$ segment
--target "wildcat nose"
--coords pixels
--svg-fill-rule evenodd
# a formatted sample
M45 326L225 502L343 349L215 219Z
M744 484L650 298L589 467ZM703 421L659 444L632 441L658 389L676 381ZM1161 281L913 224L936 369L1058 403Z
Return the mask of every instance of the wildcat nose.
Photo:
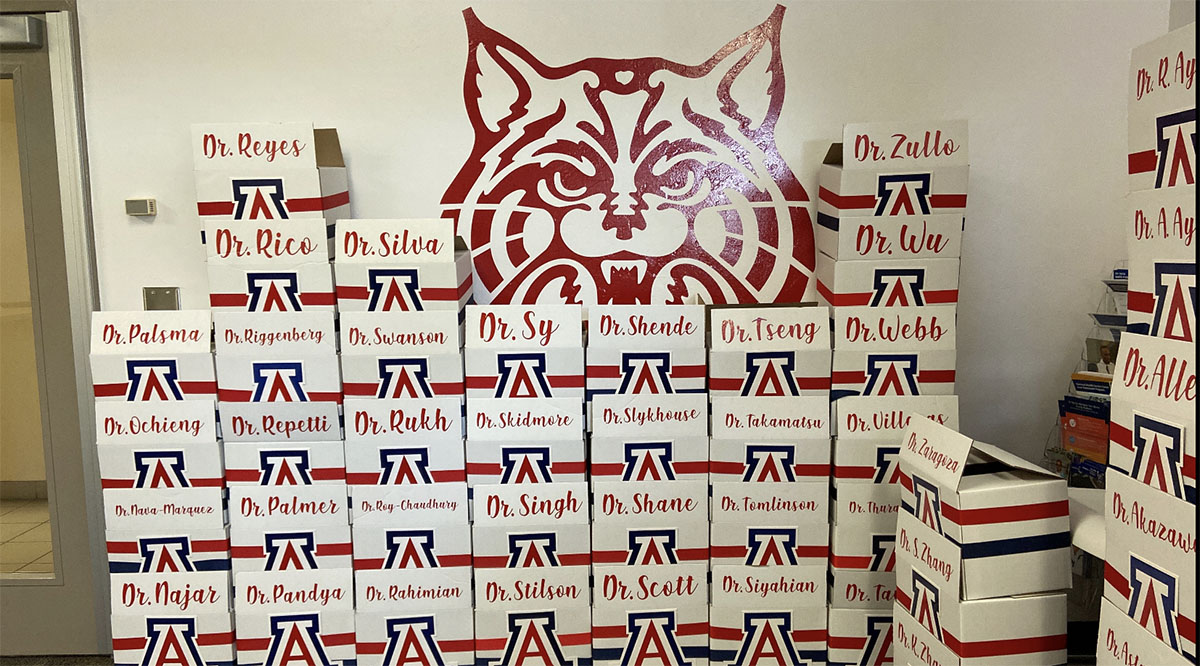
M634 215L638 202L632 192L623 191L616 194L610 201L614 215L629 216Z
M646 228L645 220L639 215L623 215L611 214L606 217L602 223L602 229L607 230L615 230L617 240L628 240L632 239L634 229L642 230Z

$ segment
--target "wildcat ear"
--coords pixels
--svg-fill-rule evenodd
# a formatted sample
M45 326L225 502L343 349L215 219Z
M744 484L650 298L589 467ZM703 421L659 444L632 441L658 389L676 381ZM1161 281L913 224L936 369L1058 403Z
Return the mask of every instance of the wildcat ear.
M780 47L780 31L785 7L777 5L771 15L761 24L747 31L725 45L700 67L706 78L717 77L716 94L724 114L737 122L743 133L753 133L762 129L773 129L782 107L785 88L783 65Z
M519 44L482 23L470 7L463 11L468 36L468 54L464 85L464 97L469 118L477 133L504 134L513 120L527 113L531 94L530 78L542 76L547 68Z

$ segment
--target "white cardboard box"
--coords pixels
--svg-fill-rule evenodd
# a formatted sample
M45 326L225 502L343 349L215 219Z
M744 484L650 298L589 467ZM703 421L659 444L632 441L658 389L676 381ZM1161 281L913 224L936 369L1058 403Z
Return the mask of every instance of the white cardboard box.
M923 416L953 429L958 428L958 397L954 395L924 396L845 397L832 404L834 434L839 440L889 438L898 443L913 416Z
M833 453L834 465L833 474L836 481L859 481L877 484L900 484L904 478L899 462L900 446L898 436L873 439L834 439ZM879 398L869 398L866 400L874 400Z
M823 480L829 478L830 460L830 439L809 439L785 441L746 439L722 439L712 438L709 444L709 476L712 482L750 482L763 483Z
M1105 599L1114 604L1154 637L1178 652L1194 660L1196 655L1196 578L1196 515L1195 506L1156 491L1116 472L1106 474L1105 507Z
M341 334L343 389L345 396L380 398L464 397L464 380L459 327L455 312L434 310L421 312L346 312L341 314Z
M229 538L225 527L215 528L160 527L155 529L106 530L105 535L109 574L144 573L177 573L208 571L229 571L231 567Z
M1070 540L1066 481L997 447L972 440L928 419L912 419L904 436L900 456L901 468L910 481L902 484L901 508L961 550L962 570L962 599L977 599L1060 590L1070 588Z
M828 615L828 666L843 666L880 665L893 662L892 639L892 615L890 607L886 609L844 609L830 608Z
M280 571L351 568L353 554L350 528L348 524L280 525L267 526L234 521L229 529L233 570L235 577L243 572L262 571Z
M711 309L711 347L709 362L709 391L715 395L767 397L782 396L828 396L831 361L828 312L826 308L802 307L759 308L725 307Z
M357 485L466 482L466 477L461 415L458 399L451 397L416 399L348 399L345 404L346 432L345 446L348 484Z
M252 527L260 530L289 529L302 529L320 526L349 525L347 502L347 487L343 484L321 484L304 486L234 486L229 489L229 503L230 525L234 527Z
M803 524L791 522L763 520L741 523L712 523L710 527L710 560L713 565L742 564L755 566L810 565L827 566L829 555L829 537L827 520Z
M488 525L507 525L517 527L552 525L585 525L589 523L590 508L588 502L589 495L586 482L558 482L545 484L511 484L481 485L473 487L473 524L477 526Z
M303 264L328 263L330 259L327 233L324 220L317 218L285 219L263 219L244 221L207 219L202 222L208 264L212 266L231 266L244 265L269 266L280 269L293 268Z
M1118 607L1106 599L1101 599L1100 618L1097 651L1097 666L1126 666L1130 664L1158 664L1164 666L1187 666L1192 663L1181 654L1177 652L1148 632Z
M806 524L828 522L830 511L827 482L803 481L788 483L716 482L711 483L711 523L753 523L761 521Z
M219 416L222 437L225 442L278 443L304 443L339 440L343 439L338 402L313 402L221 402Z
M328 227L324 237L333 239L333 220L350 215L348 181L336 129L313 129L309 123L231 123L192 125L192 139L197 211L201 219L222 221L324 219Z
M952 572L949 583L936 571L905 555L899 543L896 576L896 604L893 608L895 649L907 659L912 659L911 629L907 623L917 623L926 633L925 640L936 642L941 648L930 646L931 653L943 650L954 656L947 663L972 664L1020 663L1034 666L1066 664L1067 629L1065 592L960 600L958 590L960 571ZM899 628L905 622L904 634Z
M1196 504L1195 394L1196 390L1195 347L1193 343L1126 333L1122 339L1114 374L1109 449L1113 468L1165 493Z
M708 568L702 563L668 565L605 567L596 574L592 620L593 664L646 663L693 664L705 666L709 654Z
M956 369L956 350L892 351L838 350L833 353L831 398L836 401L850 396L878 397L928 395L952 395L955 391Z
M500 524L476 524L472 529L473 562L476 569L493 568L513 568L563 566L587 566L591 564L591 547L590 526L584 523L561 524L548 523L540 525L514 526Z
M229 485L289 486L319 484L346 484L346 473L343 443L339 440L320 442L248 442L228 441L224 442L225 479Z
M454 235L453 223L444 219L341 219L337 221L336 257L335 268L339 310L383 312L437 310L448 310L459 314L472 299L472 273L469 253Z
M353 566L355 570L471 567L472 561L472 537L470 525L464 524L448 524L432 525L416 523L380 523L375 521L353 524Z
M470 666L474 663L474 627L472 621L464 621L464 613L470 613L472 606L472 576L469 567L434 570L371 570L355 572L356 604L355 626L358 661L359 666L384 666L397 663L416 663Z
M587 664L592 658L591 600L588 567L547 567L518 569L482 569L477 571L476 579L477 603L475 614L475 625L477 662L494 663L506 654L519 654L521 664Z
M703 561L709 558L708 526L709 516L708 484L702 481L676 481L667 483L650 481L598 481L593 483L592 561L595 566L610 565L670 564Z
M232 666L234 662L234 637L230 607L229 573L222 571L206 572L146 574L119 574L111 576L112 628L113 664L197 663Z
M385 485L363 486L351 486L351 516L353 525L375 524L384 525L402 525L406 524L428 526L460 524L468 525L467 494L466 484L462 482L419 485L389 486Z
M533 398L566 397L584 399L584 360L582 330L582 309L578 306L554 305L493 305L467 307L464 352L467 397L472 398Z
M209 302L212 309L219 312L275 313L313 312L335 312L335 302L330 265L324 260L299 264L285 268L269 263L208 264Z
M831 565L839 569L849 571L892 572L895 568L896 538L896 507L889 513L884 513L871 519L862 519L845 523L834 523L831 532ZM872 500L863 498L846 502L845 507L867 507ZM860 483L855 485L871 488L899 488L894 486ZM839 504L844 501L839 496Z
M235 606L238 658L238 664L304 663L304 655L322 654L331 666L346 666L355 659L355 636L352 570L346 568L322 570L251 572L237 574L235 580Z
M591 476L593 480L673 480L693 479L708 480L708 400L703 393L650 395L598 395L593 401L593 431L591 441Z
M1166 189L1156 189L1131 192L1126 198L1126 235L1128 260L1127 315L1127 332L1192 342L1196 339L1196 302L1194 296L1196 285L1196 259L1195 232L1196 192L1194 184Z
M215 441L172 444L104 444L96 447L102 488L222 488L226 484L220 446Z
M1129 74L1128 151L1129 191L1173 187L1194 182L1197 166L1195 150L1196 94L1194 85L1196 48L1196 34L1193 22L1132 50Z
M331 353L289 357L288 359L268 358L256 355L240 355L218 354L216 360L218 376L218 395L221 402L324 402L340 404L342 400L340 371L336 355ZM314 410L313 415L321 415L321 410Z
M494 484L529 483L580 482L586 481L586 458L584 441L580 438L555 441L535 441L531 442L466 440L466 473L469 486Z
M710 475L713 481L792 481L804 478L828 478L831 453L829 407L828 401L818 396L796 397L714 397L711 404L712 420L712 438L710 442Z
M495 441L540 441L574 439L583 437L583 400L577 397L543 398L514 400L507 398L472 398L468 400L466 430L468 439L475 439Z
M176 488L140 489L123 488L102 490L106 529L116 531L141 531L209 529L223 529L226 523L221 488Z
M211 317L208 311L189 310L185 311L97 312L92 315L91 364L94 397L99 401L107 400L133 402L203 400L215 398L217 389L211 346Z
M911 258L956 258L960 257L964 220L961 214L927 214L884 216L846 216L838 218L830 214L837 199L821 199L819 207L830 211L819 217L816 229L817 251L836 260L862 260L887 261ZM900 212L908 212L903 206Z
M893 603L896 585L895 572L886 572L830 567L830 608L849 609L890 609Z
M166 446L191 443L217 443L215 403L211 400L184 400L165 403L156 403L99 401L95 404L97 445L101 447L111 444L133 444L153 446Z
M834 479L832 490L832 510L831 517L835 526L835 543L837 526L841 526L847 529L857 526L873 531L888 531L895 532L895 522L899 512L901 487L898 483L875 483L866 481Z
M704 305L596 305L589 308L587 326L588 350L586 372L586 398L591 401L595 395L616 394L651 394L702 393L706 391L707 355L705 347Z
M909 259L886 262L868 261L836 261L818 252L816 260L816 271L818 302L832 309L861 306L880 307L912 307L953 304L958 303L959 273L959 259Z
M956 305L931 305L912 307L874 307L864 306L836 308L833 325L834 347L840 351L867 351L894 350L899 351L954 350L956 346Z
M825 568L820 566L791 566L761 567L718 565L713 568L712 604L710 608L710 664L798 663L824 664L826 648Z
M903 215L964 213L966 205L969 156L967 122L963 120L927 120L903 122L895 121L849 124L843 128L843 142L832 144L826 155L820 174L819 210L818 224L830 231L839 232L837 220L844 217L861 216L885 217Z

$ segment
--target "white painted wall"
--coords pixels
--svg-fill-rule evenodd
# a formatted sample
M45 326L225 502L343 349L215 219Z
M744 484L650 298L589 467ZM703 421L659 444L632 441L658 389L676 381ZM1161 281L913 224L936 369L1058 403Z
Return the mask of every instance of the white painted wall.
M790 1L782 30L787 93L777 136L782 153L814 197L817 164L845 121L961 117L970 119L972 174L961 283L959 372L965 432L1037 459L1089 325L1086 313L1101 297L1100 276L1125 254L1120 218L1126 149L1126 75L1130 48L1167 31L1168 2L804 2ZM102 305L107 309L139 308L142 285L178 285L185 308L205 305L206 281L194 210L188 124L243 120L306 120L338 128L349 168L354 212L359 217L436 216L439 198L466 155L472 139L461 101L465 37L459 2L178 2L79 0L87 125ZM736 35L767 17L773 3L621 2L584 3L475 2L481 20L517 40L545 62L559 64L590 56L628 57L658 55L684 63L699 63ZM124 216L121 201L131 196L156 196L161 213L150 222Z

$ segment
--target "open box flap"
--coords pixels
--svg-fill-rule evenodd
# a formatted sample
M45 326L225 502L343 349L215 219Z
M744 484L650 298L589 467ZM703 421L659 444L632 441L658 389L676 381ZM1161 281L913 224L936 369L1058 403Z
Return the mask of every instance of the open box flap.
M313 129L316 166L323 168L332 168L345 167L344 161L337 132L334 128Z
M917 474L945 488L957 490L974 443L971 439L947 427L940 425L929 419L918 418L911 420L903 436L900 457L901 465L912 474Z

